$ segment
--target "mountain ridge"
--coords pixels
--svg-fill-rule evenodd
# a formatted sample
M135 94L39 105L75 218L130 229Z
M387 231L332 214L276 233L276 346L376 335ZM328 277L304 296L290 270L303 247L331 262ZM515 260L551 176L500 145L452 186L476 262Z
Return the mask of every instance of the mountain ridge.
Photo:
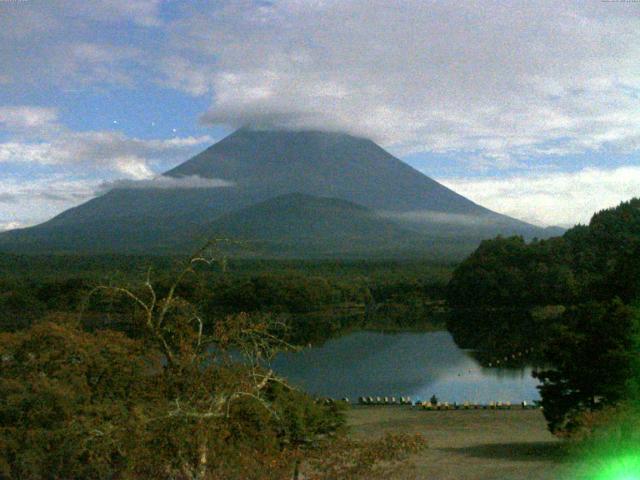
M370 140L343 133L308 130L297 131L279 130L251 130L243 127L187 161L167 171L165 175L174 177L196 175L206 178L217 178L234 182L241 188L261 189L265 176L270 176L270 186L269 197L291 192L291 183L296 182L297 191L313 195L343 198L376 209L386 209L403 211L421 206L414 194L419 186L424 189L418 197L424 197L437 191L440 198L429 198L429 209L439 211L444 208L442 197L450 203L445 210L460 213L471 211L478 213L493 213L451 190L398 159ZM403 188L389 189L388 173L395 175L394 184L402 184ZM393 200L384 195L391 190L401 198ZM357 182L367 180L367 185L360 187Z
M191 234L194 239L216 234L213 230L224 225L223 220L230 215L235 225L245 224L248 229L252 223L237 216L246 215L253 218L259 224L255 206L284 195L297 194L307 197L288 197L289 202L296 198L312 210L315 203L325 216L328 209L327 197L350 203L354 213L360 207L375 212L388 214L389 218L376 217L377 226L383 230L393 224L409 238L415 238L416 249L429 245L463 242L471 250L480 240L498 234L546 237L545 230L487 209L467 199L404 163L370 140L342 133L311 131L260 130L240 129L164 174L177 180L197 177L222 180L225 186L206 188L115 188L79 206L72 208L37 226L0 233L0 250L11 252L102 252L123 253L132 252L169 253L183 250ZM314 229L297 210L287 219L283 212L266 209L278 222L281 232L270 230L275 237L283 237L284 230L297 228ZM341 236L338 227L347 232L356 227L336 218L332 236ZM407 245L395 233L387 249L393 253L394 243L402 252ZM473 219L469 224L445 221L448 216ZM361 227L367 222L360 215ZM269 224L262 222L265 232ZM414 220L402 219L408 215Z

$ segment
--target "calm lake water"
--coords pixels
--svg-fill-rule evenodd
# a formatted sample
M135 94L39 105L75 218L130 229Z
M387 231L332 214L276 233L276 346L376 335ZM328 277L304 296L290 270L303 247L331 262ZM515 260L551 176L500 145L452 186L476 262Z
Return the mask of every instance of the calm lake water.
M322 346L309 348L300 352L279 354L272 364L274 370L294 384L314 395L336 398L349 397L352 401L360 396L411 396L413 400L419 399L426 400L434 394L442 401L461 403L465 401L485 403L492 401L529 402L540 398L536 386L539 382L531 377L531 368L514 369L484 368L469 353L457 347L449 332L406 333L388 334L373 332L358 332L325 342Z

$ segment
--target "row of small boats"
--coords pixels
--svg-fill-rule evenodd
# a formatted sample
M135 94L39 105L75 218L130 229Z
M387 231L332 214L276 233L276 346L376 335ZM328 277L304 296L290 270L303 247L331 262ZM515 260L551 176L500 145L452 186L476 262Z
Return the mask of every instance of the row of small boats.
M416 402L416 406L425 410L476 410L480 409L497 410L510 410L516 408L524 409L539 408L534 404L530 404L525 401L516 404L512 404L511 402L492 401L487 404L483 404L470 402L464 402L460 404L455 402L452 403L444 402L433 403L429 402Z
M500 410L523 409L530 409L541 408L535 403L531 403L524 401L517 403L497 401L493 401L485 404L466 401L461 403L453 402L440 402L424 401L418 400L413 402L410 396L392 397L370 397L362 396L358 398L357 404L362 406L401 405L412 406L424 410ZM335 403L336 400L329 398L321 398L316 401L329 404ZM339 401L349 404L351 403L349 398L343 398Z
M413 402L411 397L359 397L358 402L359 405L411 405L426 410L476 410L480 409L499 410L509 410L513 408L527 409L538 408L535 404L524 401L515 404L508 401L493 401L485 404L466 401L461 403L453 402L442 402L420 401ZM347 398L342 401L349 401Z

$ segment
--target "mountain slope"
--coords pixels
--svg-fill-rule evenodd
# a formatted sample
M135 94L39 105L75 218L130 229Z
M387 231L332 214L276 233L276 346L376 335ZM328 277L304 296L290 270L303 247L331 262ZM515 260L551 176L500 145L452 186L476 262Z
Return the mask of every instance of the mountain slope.
M331 254L343 252L352 254L388 251L392 248L405 249L414 242L419 242L423 240L420 235L402 228L394 222L381 218L372 210L342 199L316 197L304 194L293 193L278 196L232 213L224 215L206 227L219 236L249 240L259 245L262 252L276 255L282 252L295 252L308 255Z
M414 169L387 152L372 141L345 134L310 131L266 131L241 129L184 163L169 171L165 175L177 177L195 175L207 178L219 178L235 182L239 189L252 191L265 198L294 192L345 199L373 209L396 211L427 210L454 213L493 214L489 210L477 205Z
M127 252L166 253L180 251L188 244L194 245L211 234L216 227L232 228L234 235L243 236L250 231L256 234L259 224L265 233L257 236L266 239L269 227L255 211L244 209L273 198L297 192L308 196L340 199L377 212L386 219L385 224L402 224L403 231L442 243L471 245L499 233L545 237L544 230L481 207L410 167L369 140L344 134L309 131L261 131L241 129L165 174L176 179L193 176L224 180L228 186L207 188L116 188L77 207L68 210L41 225L0 234L0 250L15 252ZM280 226L288 222L290 229L312 236L318 233L306 222L306 215L280 213ZM347 238L357 229L353 223L339 220L339 216L332 220L334 236L341 230ZM304 202L312 212L313 201L307 197ZM241 217L222 217L242 210ZM382 218L377 218L377 228L382 228ZM283 208L282 202L268 208Z
M373 210L345 200L293 193L278 196L222 216L204 228L211 238L228 238L244 241L242 247L236 248L233 254L263 257L351 258L410 257L429 258L435 260L454 260L462 257L478 244L475 240L449 238L447 242L413 231ZM185 234L184 239L186 245L193 237Z

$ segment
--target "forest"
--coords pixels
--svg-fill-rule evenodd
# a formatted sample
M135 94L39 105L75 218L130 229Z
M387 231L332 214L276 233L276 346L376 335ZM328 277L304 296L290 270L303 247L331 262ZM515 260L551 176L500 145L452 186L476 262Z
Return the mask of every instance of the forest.
M302 263L272 264L227 262L206 249L186 260L158 258L117 258L3 257L2 312L0 395L0 476L4 478L80 478L263 479L296 478L303 462L306 478L372 478L425 446L422 437L390 434L378 440L359 442L346 437L342 403L320 401L290 386L269 368L269 360L277 353L313 341L321 342L350 328L396 328L406 322L403 311L414 310L413 328L434 328L448 272L446 267L414 266L410 270L399 264L314 264ZM388 319L395 308L398 320L378 322L374 313L380 309ZM152 265L146 272L138 267Z
M281 261L238 260L224 262L224 271L218 263L198 267L198 274L184 278L179 287L179 296L198 306L208 320L230 314L243 312L276 314L289 325L288 340L300 345L320 342L351 329L366 328L383 330L444 328L444 292L451 270L451 266L405 261L372 262L360 261ZM80 314L87 328L127 328L128 302L121 300L98 301L86 299L89 291L99 285L120 285L137 289L150 270L160 293L166 291L173 280L182 259L169 257L83 256L26 256L0 255L0 320L3 330L21 329L49 314L69 313Z
M357 442L345 435L344 403L319 401L293 388L269 368L269 360L279 352L321 342L353 330L427 330L447 328L460 346L474 349L484 365L503 352L527 352L511 363L534 362L540 383L541 405L550 430L560 437L591 440L605 438L612 449L638 445L640 372L640 198L595 214L589 224L576 226L560 237L527 242L520 237L487 239L460 265L414 261L353 261L233 260L212 244L188 258L142 256L36 256L0 255L0 359L0 476L8 478L148 478L197 479L236 478L297 478L303 468L307 478L373 478L425 446L423 437L388 435L378 440Z
M451 310L447 325L459 344L489 351L514 349L533 352L528 360L537 361L541 367L536 374L542 383L540 389L545 416L551 431L561 435L582 435L590 432L606 417L623 416L629 430L638 423L638 388L640 377L640 199L633 199L614 208L596 212L588 225L579 225L569 230L561 237L527 243L521 237L497 238L483 242L474 253L455 269L447 288L446 298Z

